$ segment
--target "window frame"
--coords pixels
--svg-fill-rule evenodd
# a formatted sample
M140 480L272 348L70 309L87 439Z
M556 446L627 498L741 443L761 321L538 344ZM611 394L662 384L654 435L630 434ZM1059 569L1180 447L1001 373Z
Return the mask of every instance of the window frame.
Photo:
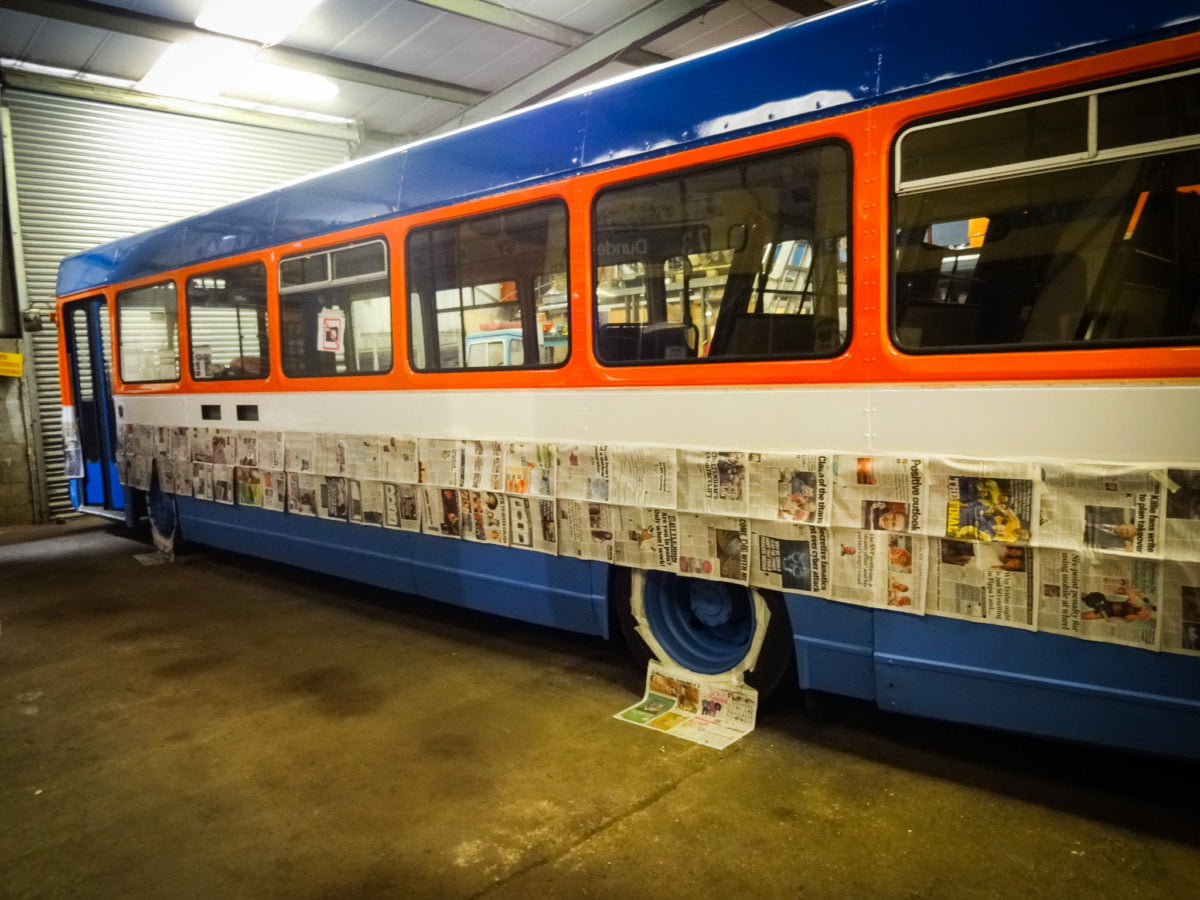
M604 369L619 370L646 366L655 367L687 365L704 366L727 364L780 364L837 359L849 351L854 339L854 263L856 228L855 197L856 193L854 148L850 141L838 135L827 134L817 138L696 163L605 183L594 192L591 198L588 235L591 264L588 272L592 290L588 300L592 334L592 352L597 364ZM845 287L845 330L837 347L798 354L698 356L694 357L621 360L607 360L600 355L598 346L600 325L596 252L598 224L597 205L604 196L614 191L635 188L641 185L672 180L678 182L691 176L763 162L771 159L824 148L836 148L841 152L844 164L845 234L836 237L838 244L845 243L834 252L844 255ZM751 288L754 294L761 293L757 288ZM767 294L779 292L766 290Z
M384 376L394 372L396 364L396 333L395 298L393 289L391 247L384 234L373 234L339 243L306 250L280 257L274 267L277 280L277 313L279 324L280 356L279 364L283 376L289 379L367 377ZM339 373L291 373L288 368L289 358L284 340L285 297L313 291L322 288L338 288L370 283L382 280L386 288L390 358L387 368L365 371L350 371ZM339 251L366 247L377 243L382 249L383 271L340 278L334 276L334 255ZM322 256L329 257L324 280L285 286L283 271L286 262L311 259Z
M923 116L899 125L892 140L887 232L889 242L886 307L888 340L892 349L906 357L1033 354L1097 351L1127 351L1168 347L1192 347L1200 345L1200 335L1112 338L1085 341L1073 340L965 344L912 347L901 340L899 290L899 205L904 198L937 191L1034 177L1061 172L1072 172L1102 165L1168 156L1189 150L1200 153L1200 130L1188 135L1100 149L1098 145L1100 96L1168 81L1200 76L1200 70L1193 61L1183 65L1161 67L1143 72L1033 93L1024 99L1000 101L988 100L973 107ZM904 139L917 132L1080 99L1088 99L1087 148L1083 152L1028 160L1023 162L949 173L944 175L904 180L902 175Z
M187 317L188 375L191 380L209 385L247 381L265 381L271 376L272 370L271 348L274 341L270 309L271 279L271 268L264 258L255 257L241 262L227 262L215 268L189 271L182 275L184 300ZM266 350L261 374L220 377L212 376L204 377L196 374L195 363L196 334L192 315L194 307L191 298L191 284L194 279L212 277L257 265L262 269L263 287L262 311L263 319L263 329L259 339Z
M499 206L414 224L404 235L404 275L403 292L407 338L405 342L408 366L416 376L427 376L562 370L571 362L574 344L572 337L572 246L573 240L571 207L563 196L553 195L531 198L511 205ZM439 229L456 228L462 224L540 208L555 208L562 214L563 267L562 271L565 281L563 312L566 322L565 344L567 352L561 361L547 363L528 362L529 354L524 352L524 362L518 365L466 366L469 348L466 332L462 338L463 365L451 367L430 364L427 357L423 366L417 364L416 341L421 341L424 355L428 357L430 340L436 343L438 309L436 296L439 291L435 286L432 306L421 297L419 323L413 313L414 293L421 296L413 287L413 267L410 262L414 237L435 234ZM523 318L512 326L521 329L523 344L528 345L525 322ZM538 309L534 297L532 311L534 315L530 328L536 330ZM473 290L479 286L458 284L457 291Z
M172 384L180 382L183 377L183 365L182 350L183 338L180 326L179 305L181 292L175 278L167 278L117 290L113 299L116 338L115 343L117 362L117 376L122 384ZM151 379L128 379L125 374L125 356L124 335L125 329L122 324L121 307L122 298L134 292L167 285L172 286L175 309L175 352L176 374L174 378Z

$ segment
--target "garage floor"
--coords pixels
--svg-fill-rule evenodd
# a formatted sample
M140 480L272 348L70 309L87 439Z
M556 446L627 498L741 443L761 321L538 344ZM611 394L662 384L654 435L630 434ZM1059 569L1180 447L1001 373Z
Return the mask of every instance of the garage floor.
M0 530L0 896L7 897L765 897L1187 897L1200 885L1200 767L886 715L865 704L837 703L827 718L812 720L794 694L762 712L758 731L726 751L710 750L611 719L640 694L640 681L617 645L513 623L218 552L197 552L151 568L134 558L150 549L106 523L79 521L66 525Z

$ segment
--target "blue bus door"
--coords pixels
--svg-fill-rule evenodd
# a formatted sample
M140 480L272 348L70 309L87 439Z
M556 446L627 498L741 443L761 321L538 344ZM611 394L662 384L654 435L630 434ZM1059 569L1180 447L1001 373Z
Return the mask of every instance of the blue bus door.
M125 499L116 464L117 425L111 388L107 310L103 297L73 301L63 306L63 324L65 329L68 367L74 398L73 412L82 465L71 459L72 449L67 447L67 462L71 499L79 510L124 520Z

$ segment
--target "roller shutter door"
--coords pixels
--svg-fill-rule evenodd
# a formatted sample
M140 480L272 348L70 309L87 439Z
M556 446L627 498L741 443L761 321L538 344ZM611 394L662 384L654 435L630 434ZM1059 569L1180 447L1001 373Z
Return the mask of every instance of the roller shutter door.
M57 265L65 256L251 195L348 160L350 145L346 140L9 88L2 97L10 112L18 214L23 243L27 298L31 309L46 312L53 308ZM44 330L33 335L33 363L49 510L51 515L70 511L61 446L61 430L55 329L48 323Z

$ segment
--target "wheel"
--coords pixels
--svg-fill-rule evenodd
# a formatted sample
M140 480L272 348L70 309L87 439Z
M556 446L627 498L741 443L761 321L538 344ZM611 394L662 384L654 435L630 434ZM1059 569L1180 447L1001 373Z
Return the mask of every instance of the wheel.
M792 650L787 618L781 597L776 594L729 583L692 578L665 572L617 569L613 583L619 625L638 666L643 666L652 659L701 675L739 675L764 698L778 686L791 661Z
M159 479L159 472L157 464L152 468L151 484L146 496L147 517L149 521L152 540L156 549L168 557L174 558L178 528L178 522L174 495L161 490Z

